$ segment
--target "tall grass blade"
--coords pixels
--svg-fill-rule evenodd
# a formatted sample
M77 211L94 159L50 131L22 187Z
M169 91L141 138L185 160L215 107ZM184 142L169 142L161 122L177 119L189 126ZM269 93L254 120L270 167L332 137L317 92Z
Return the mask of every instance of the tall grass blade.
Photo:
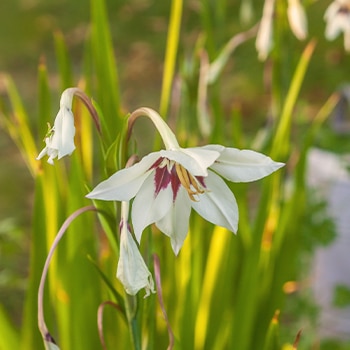
M172 0L171 12L170 17L167 40L167 44L164 67L163 76L162 89L160 103L160 114L166 118L168 110L171 91L172 85L176 62L179 39L181 27L182 9L183 5L182 0Z

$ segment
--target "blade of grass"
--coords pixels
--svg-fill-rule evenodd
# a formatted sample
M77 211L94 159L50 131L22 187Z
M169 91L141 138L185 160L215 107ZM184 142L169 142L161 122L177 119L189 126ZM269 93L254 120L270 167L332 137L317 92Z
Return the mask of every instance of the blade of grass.
M284 103L281 115L279 119L274 139L273 140L271 152L271 157L274 159L285 159L288 153L290 146L290 142L286 142L289 140L293 109L300 91L301 85L305 77L306 72L316 45L316 41L311 41L306 47L301 57L294 73L290 87L288 91L286 99Z
M105 3L103 0L91 0L91 19L92 23L91 44L92 54L96 76L96 88L97 94L96 98L99 102L99 104L106 115L105 123L107 123L113 139L116 137L120 125L120 103L119 90L116 59L113 54L113 48L111 34L108 26L107 13ZM109 143L107 139L107 145Z
M37 151L33 137L30 127L29 120L26 112L17 89L13 81L9 76L4 76L3 81L13 109L13 115L11 119L7 118L6 124L8 128L9 133L21 152L22 155L27 165L29 170L33 177L38 171L38 163L35 159Z
M209 254L207 258L207 263L204 277L203 286L201 290L201 295L199 303L199 307L196 320L195 331L195 349L203 349L205 345L210 317L212 299L217 283L217 279L219 278L223 259L227 252L229 246L228 242L230 238L229 234L226 229L219 227L215 227L212 235Z
M167 43L163 76L162 89L161 93L160 106L160 114L166 118L168 110L171 91L176 62L179 39L181 27L182 9L183 5L181 0L172 0L170 19L167 39Z
M60 90L63 91L67 88L73 86L73 77L71 68L71 64L66 45L64 39L63 34L59 31L54 32L54 40L56 57L58 65L59 70L60 84Z
M2 305L0 303L0 327L1 331L0 342L0 349L19 349L20 341L19 333L15 330L14 326L11 323Z

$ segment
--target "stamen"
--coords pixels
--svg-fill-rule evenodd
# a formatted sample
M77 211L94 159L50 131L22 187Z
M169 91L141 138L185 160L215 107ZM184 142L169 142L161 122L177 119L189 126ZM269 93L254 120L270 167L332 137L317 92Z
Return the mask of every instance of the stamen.
M188 193L189 196L192 201L197 201L197 199L193 196L196 195L201 194L205 192L201 187L199 183L196 180L186 169L179 164L175 162L175 169L181 184L185 188ZM191 189L191 184L192 186L195 190Z
M196 192L196 193L203 194L205 192L204 189L202 189L197 181L191 174L187 172L189 176L191 181L191 185L195 188Z

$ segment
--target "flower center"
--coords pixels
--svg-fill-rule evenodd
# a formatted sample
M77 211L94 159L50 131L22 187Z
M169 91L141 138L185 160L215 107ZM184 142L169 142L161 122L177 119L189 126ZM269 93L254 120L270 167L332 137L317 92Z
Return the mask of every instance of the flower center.
M350 6L345 4L344 4L340 6L338 12L340 14L348 15L350 11Z
M165 158L160 158L151 166L155 171L154 181L155 189L155 195L158 195L160 191L166 189L170 185L172 189L173 195L173 200L175 201L180 185L182 185L186 190L189 196L192 201L197 201L197 199L193 196L205 193L204 192L206 187L202 176L194 176L187 171L183 166L176 162Z
M181 184L186 190L189 196L192 201L197 201L195 197L193 196L196 195L203 194L205 191L202 185L198 182L196 178L189 173L184 167L177 163L175 163L175 167L177 175Z

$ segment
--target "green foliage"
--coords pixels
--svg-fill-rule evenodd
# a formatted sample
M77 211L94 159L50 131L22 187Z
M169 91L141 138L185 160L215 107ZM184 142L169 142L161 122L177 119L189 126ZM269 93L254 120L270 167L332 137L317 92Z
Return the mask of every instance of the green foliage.
M334 298L333 303L335 306L340 308L349 306L350 304L350 288L345 285L337 285L335 288L334 294Z
M299 105L302 89L317 46L314 40L296 48L283 40L289 33L279 16L277 44L267 69L271 69L269 101L271 116L260 129L260 120L246 120L244 109L237 102L222 103L227 94L232 99L230 72L230 54L235 56L238 49L252 61L253 51L244 46L255 32L253 28L240 37L230 34L233 27L237 34L238 20L230 27L229 1L203 1L198 12L200 27L195 47L187 53L181 41L186 39L181 32L182 27L189 26L182 0L173 0L169 9L162 87L158 92L161 115L170 122L183 146L194 146L205 143L223 144L229 147L252 148L270 155L275 160L288 162L285 169L256 184L229 184L237 198L240 212L239 230L236 236L224 229L205 222L193 213L191 219L190 232L178 257L174 256L168 240L152 227L144 233L140 248L151 271L153 253L159 255L162 293L165 307L175 340L174 349L257 349L272 350L291 348L297 329L288 329L288 318L294 320L304 316L309 302L301 298L293 309L286 307L286 285L296 283L301 274L300 258L319 244L328 244L334 236L332 222L324 217L324 204L311 202L305 183L305 173L308 151L323 130L322 126L338 102L338 97L333 95L320 106L318 114L311 113L302 136L295 135L296 125L295 111ZM49 69L43 60L38 66L38 118L33 123L11 77L3 77L6 101L2 101L0 111L1 124L17 145L34 180L35 191L32 212L29 275L21 331L12 325L4 309L0 307L0 328L6 336L1 336L0 349L43 349L44 345L37 327L37 292L43 266L51 245L65 218L91 202L84 198L90 188L125 165L126 159L138 149L140 156L147 145L128 147L126 119L122 99L119 63L116 59L105 1L90 0L91 31L86 39L80 73L75 72L65 40L65 33L55 32L54 41L60 91L72 85L78 86L89 94L101 120L102 131L97 133L87 110L78 100L74 105L77 148L71 158L58 161L52 166L35 159L52 116L58 105L57 95L52 99ZM97 214L85 214L74 221L58 246L51 264L45 290L44 308L47 325L60 348L65 350L96 349L101 347L99 337L102 331L108 348L129 349L164 349L169 343L167 324L161 314L161 304L156 300L160 293L144 299L140 296L128 296L115 276L119 249L119 231L120 209L117 203L93 201ZM343 307L349 303L349 291L340 285L336 292L335 304ZM118 308L106 310L101 325L96 320L100 305L109 300ZM213 62L212 70L209 78L204 72ZM269 114L261 104L261 115ZM254 69L261 64L254 61ZM230 36L240 40L232 42Z

